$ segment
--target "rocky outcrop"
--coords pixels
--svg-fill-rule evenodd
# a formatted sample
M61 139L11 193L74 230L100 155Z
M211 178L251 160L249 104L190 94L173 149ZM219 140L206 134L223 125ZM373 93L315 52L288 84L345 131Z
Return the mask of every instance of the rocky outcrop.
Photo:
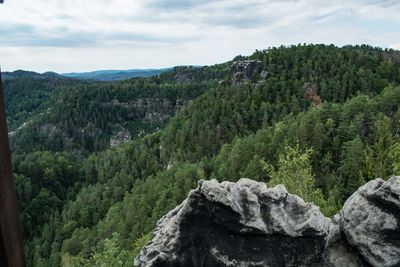
M267 76L267 72L263 69L263 65L261 61L255 60L245 60L241 61L236 61L231 65L230 70L230 75L232 84L240 84L242 83L251 81L254 77L256 75L260 75L261 78L265 79Z
M130 133L128 130L124 130L117 133L117 134L110 138L110 147L116 147L122 144L129 142L132 138Z
M330 225L329 234L326 246L325 255L324 254L325 262L325 267L366 267L371 266L366 263L360 255L354 248L350 246L341 230L340 219L341 219L339 214L336 214L333 218Z
M167 120L176 113L182 109L190 101L183 99L178 98L174 102L167 98L149 97L144 97L142 98L137 98L126 102L122 102L117 99L112 100L111 102L107 102L103 103L103 106L108 107L118 107L122 109L126 110L126 114L127 118L132 119L140 120L144 123L149 123L155 125L161 124Z
M200 181L198 187L190 192L188 198L180 205L159 220L154 231L154 238L141 252L135 260L136 266L264 266L327 266L331 267L358 266L400 266L399 235L400 177L394 177L386 182L380 179L369 182L352 195L345 204L341 212L332 219L324 217L317 206L303 201L300 197L288 193L283 185L268 189L265 184L248 179L242 179L237 182Z
M192 82L194 80L194 76L192 72L190 71L184 71L177 73L175 76L175 82L179 84L188 83Z
M317 107L320 107L322 103L322 99L319 94L319 87L317 84L313 83L306 83L303 85L304 95L304 99L311 100L313 105Z
M49 123L45 123L39 127L39 135L44 136L52 137L59 133L60 131L56 126L56 125Z
M348 242L355 247L367 262L374 266L400 266L400 177L393 177L386 181L379 179L373 180L361 187L346 201L340 214L341 218L341 226Z
M197 189L191 191L187 199L180 205L161 219L154 231L154 237L150 244L144 248L135 262L136 266L303 266L315 266L323 262L322 254L324 250L329 228L329 222L313 204L307 203L297 196L289 194L283 185L268 189L264 183L260 183L247 179L241 179L238 183L210 181L200 181Z
M159 112L146 112L144 119L144 121L150 122L151 123L162 122L170 118L171 116L167 114L163 114Z

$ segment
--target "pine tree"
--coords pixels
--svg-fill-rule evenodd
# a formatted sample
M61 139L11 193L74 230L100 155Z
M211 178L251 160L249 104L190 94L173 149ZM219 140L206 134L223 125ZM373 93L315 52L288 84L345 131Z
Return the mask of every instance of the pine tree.
M366 145L366 160L368 179L381 178L385 179L389 175L391 174L391 170L392 164L390 156L390 152L394 144L394 140L391 131L391 123L390 119L385 115L382 120L378 120L375 125L374 139L372 145Z
M364 151L363 144L360 138L358 136L353 140L345 143L342 150L340 171L342 179L345 195L348 196L354 192L357 188L363 184L365 166Z

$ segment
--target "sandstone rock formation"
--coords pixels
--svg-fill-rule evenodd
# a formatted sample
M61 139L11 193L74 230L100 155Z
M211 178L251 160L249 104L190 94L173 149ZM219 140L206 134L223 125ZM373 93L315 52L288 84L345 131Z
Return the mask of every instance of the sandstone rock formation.
M160 220L154 232L154 237L150 245L143 249L136 261L136 266L285 266L316 265L321 263L330 222L324 217L316 206L306 203L297 196L288 194L284 186L269 188L263 183L259 183L248 179L241 179L238 183L210 181L200 181L197 189L192 191L184 202Z
M367 262L374 266L400 266L400 177L393 177L386 181L379 179L373 180L358 189L345 203L341 212L341 226L348 242L356 248Z
M176 74L175 78L175 82L179 84L188 83L192 82L194 79L193 73L189 71L183 71Z
M116 147L122 144L129 142L132 138L130 133L128 130L124 130L117 133L117 134L110 138L110 146L111 148Z
M306 83L303 85L304 95L304 99L311 100L314 106L319 107L321 106L322 102L322 100L319 94L319 87L317 84L313 83Z
M354 248L350 246L341 230L340 219L341 219L339 214L336 214L333 218L330 225L329 234L326 246L325 255L324 255L326 267L366 267L371 266L365 262L358 252Z
M267 72L262 70L263 65L261 61L251 60L246 60L242 61L236 61L232 64L230 68L230 72L231 82L234 84L239 84L245 82L251 81L254 75L259 73L261 77L265 79L267 75Z
M400 204L400 177L393 177L386 182L380 179L369 182L352 195L345 204L342 211L331 219L324 217L317 206L304 202L300 197L288 193L283 185L279 185L273 188L267 188L266 184L243 178L237 182L200 181L198 187L190 192L188 198L180 205L159 220L154 231L154 238L141 252L135 260L135 265L140 267L155 266L307 266L351 267L364 266L400 266L399 234Z

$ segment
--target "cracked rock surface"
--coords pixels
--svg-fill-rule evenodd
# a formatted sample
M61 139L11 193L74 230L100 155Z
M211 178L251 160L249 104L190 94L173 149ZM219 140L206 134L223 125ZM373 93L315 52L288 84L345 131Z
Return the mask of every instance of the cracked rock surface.
M256 182L249 179L241 179L237 183L227 182L219 183L215 180L207 181L200 181L197 189L191 191L187 199L180 205L170 212L159 221L154 232L154 237L150 244L142 250L135 263L138 266L313 266L320 264L323 260L322 256L329 228L329 220L322 215L317 206L304 202L300 197L288 193L284 186L280 185L274 188L269 188L263 183Z
M372 180L358 189L345 203L340 213L341 217L341 225L346 238L350 244L356 248L367 262L374 266L400 266L400 177L393 177L386 181L379 179Z
M186 200L159 220L153 232L154 237L135 260L135 265L140 267L161 266L182 266L186 267L217 266L327 266L331 267L358 266L400 266L399 225L398 225L400 205L400 177L393 177L386 182L381 179L376 179L359 188L346 202L341 212L331 219L324 217L317 206L303 201L300 197L288 193L282 184L270 189L263 183L244 178L237 182L199 181L198 187L190 192Z

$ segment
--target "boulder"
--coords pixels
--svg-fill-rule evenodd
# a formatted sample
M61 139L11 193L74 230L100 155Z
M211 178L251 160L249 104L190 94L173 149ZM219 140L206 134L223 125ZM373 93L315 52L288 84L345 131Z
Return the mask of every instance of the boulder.
M325 259L325 267L366 267L371 266L365 262L361 256L353 247L349 245L342 232L340 226L340 215L336 214L333 218L330 225L329 233L324 257Z
M300 197L288 193L282 184L270 189L263 183L243 178L236 182L200 181L198 187L190 192L188 198L180 205L159 220L153 233L154 237L135 260L135 265L140 267L159 266L205 266L310 266L341 267L400 266L400 177L392 177L387 181L376 179L359 188L345 203L343 209L331 219L324 217L317 206L304 202Z
M370 265L364 261L362 257L360 257L359 253L344 240L339 241L334 243L326 250L326 254L324 255L325 263L324 267L370 267Z
M263 183L247 179L241 179L236 183L230 182L200 181L198 187L190 192L188 198L180 205L159 220L153 233L154 238L141 252L135 260L135 266L276 266L322 266L324 261L323 257L329 232L330 220L324 217L317 206L303 201L300 197L288 193L283 185L279 185L273 188L269 188Z
M372 180L358 189L345 203L340 213L341 219L340 224L348 242L355 247L365 260L373 266L400 266L400 177L393 177L386 181L379 179Z

